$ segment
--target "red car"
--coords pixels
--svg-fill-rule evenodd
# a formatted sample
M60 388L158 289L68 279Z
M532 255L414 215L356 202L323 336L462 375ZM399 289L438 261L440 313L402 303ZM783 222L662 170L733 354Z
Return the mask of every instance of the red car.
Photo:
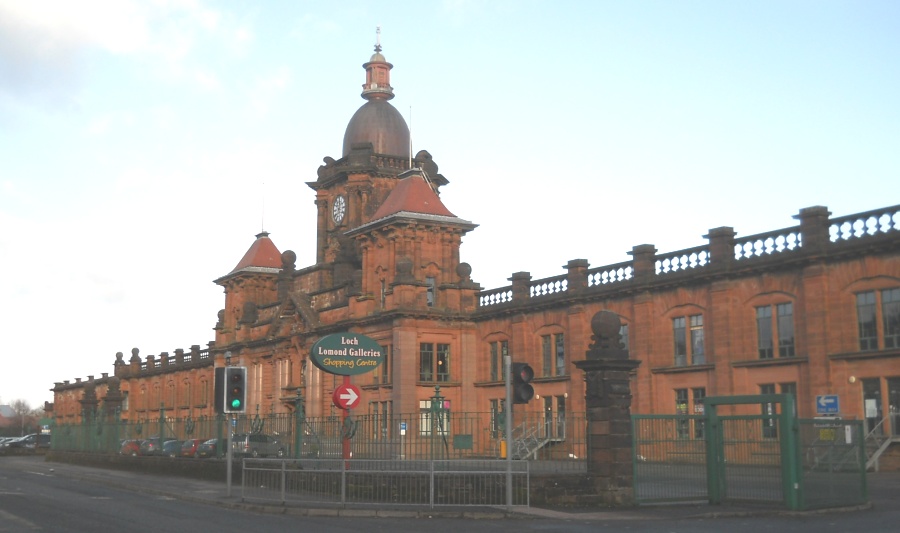
M181 457L198 457L198 447L207 439L198 439L190 439L183 441L180 454Z
M141 454L141 440L124 440L119 450L119 454L124 455L137 456Z

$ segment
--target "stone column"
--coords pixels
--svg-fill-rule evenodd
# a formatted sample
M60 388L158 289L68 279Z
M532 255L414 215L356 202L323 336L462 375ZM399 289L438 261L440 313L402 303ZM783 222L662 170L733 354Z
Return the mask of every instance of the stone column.
M593 316L591 323L594 342L586 353L587 360L574 362L575 366L585 372L586 394L585 398L588 442L588 475L592 478L599 503L611 506L629 506L635 503L633 484L633 434L630 413L631 400L630 373L639 366L641 362L628 359L628 352L620 343L619 337L620 319L614 312L600 311Z
M512 282L513 301L521 304L526 300L530 298L530 288L531 274L528 272L517 272L507 279Z
M103 437L103 449L109 451L116 451L119 447L118 443L123 436L121 420L122 418L122 408L124 401L124 396L121 391L119 378L113 376L107 380L107 393L102 399L102 412L104 428Z
M121 391L120 386L120 379L114 376L107 381L108 386L106 395L103 397L102 410L104 418L107 422L118 422L122 414L121 411L124 401L124 396Z

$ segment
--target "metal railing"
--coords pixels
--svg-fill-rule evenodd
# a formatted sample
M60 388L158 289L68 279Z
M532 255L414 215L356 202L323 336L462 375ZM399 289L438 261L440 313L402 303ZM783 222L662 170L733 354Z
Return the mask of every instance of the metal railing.
M392 505L400 507L479 506L529 506L530 463L522 461L490 460L421 460L299 459L244 459L242 469L241 499L248 501L274 501L282 503L311 504L340 507L379 506Z
M317 417L299 417L293 414L280 414L264 416L237 416L232 422L224 417L177 418L167 417L163 411L159 418L132 421L110 420L104 417L88 417L82 423L54 425L51 447L55 450L118 454L123 440L141 440L153 437L183 440L217 438L221 444L233 428L235 434L253 433L269 435L279 442L286 457L298 459L342 459L345 439L349 437L351 458L356 459L385 460L484 460L505 458L502 426L497 414L476 412L468 413L446 411L438 414L423 412L389 416L375 414L354 416L346 423L340 416ZM528 459L536 463L534 468L543 472L586 472L585 413L548 414L539 412L521 413L515 413L515 435L510 449L514 459ZM226 450L223 443L217 452L220 459Z
M797 510L854 505L867 501L865 450L862 421L795 419L795 423L784 421L782 415L722 415L712 420L705 415L633 415L635 497L638 503L685 501L741 501L781 503ZM785 484L785 479L796 479L796 484Z

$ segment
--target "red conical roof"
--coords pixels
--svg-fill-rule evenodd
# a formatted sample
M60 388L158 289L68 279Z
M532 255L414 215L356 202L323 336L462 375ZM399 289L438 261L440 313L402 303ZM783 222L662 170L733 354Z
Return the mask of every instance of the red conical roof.
M408 177L400 180L385 201L374 214L373 220L378 220L385 217L402 212L455 217L443 204L436 193L428 183L420 170L412 169Z
M249 269L271 269L280 270L282 264L280 252L269 237L269 233L264 231L256 235L256 239L240 261L231 273Z

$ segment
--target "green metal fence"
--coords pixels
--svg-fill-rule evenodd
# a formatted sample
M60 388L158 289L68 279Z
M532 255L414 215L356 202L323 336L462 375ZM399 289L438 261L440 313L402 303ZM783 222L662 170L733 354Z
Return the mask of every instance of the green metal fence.
M349 440L350 456L355 459L421 459L436 460L504 458L506 449L502 417L494 413L463 413L446 410L424 410L417 413L388 416L379 415L306 417L293 414L253 415L182 418L167 417L162 410L157 418L127 421L91 416L76 424L58 424L53 427L52 449L118 454L122 441L156 438L185 440L195 438L224 440L229 434L256 433L270 435L282 444L287 457L310 459L342 458L345 440ZM515 413L513 443L510 447L513 459L528 459L542 464L537 471L586 471L585 417L583 413L556 415L541 413ZM224 455L226 448L220 445L218 456Z
M732 502L750 502L783 505L792 510L854 505L867 502L864 438L862 422L833 419L800 420L795 417L794 398L789 395L760 395L756 396L712 397L704 399L704 415L633 415L635 498L640 503L671 501L707 501L713 504ZM761 406L761 414L720 414L720 406L755 405Z
M800 460L802 465L801 494L802 506L809 509L862 504L868 501L868 494L866 478L865 430L863 420L815 419L813 420L799 420L799 432Z
M708 499L706 446L704 417L700 415L633 415L635 497L638 503L686 501L704 501Z

